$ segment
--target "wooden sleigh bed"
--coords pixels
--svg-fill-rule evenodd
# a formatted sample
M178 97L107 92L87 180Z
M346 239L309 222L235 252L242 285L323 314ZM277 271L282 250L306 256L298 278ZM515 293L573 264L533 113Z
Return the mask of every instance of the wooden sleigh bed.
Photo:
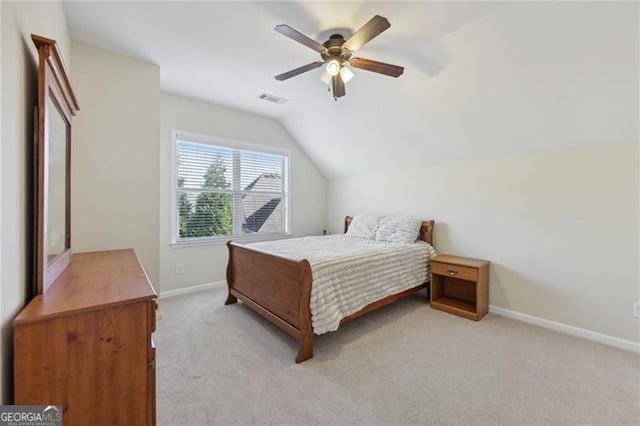
M229 241L227 245L229 252L227 271L228 296L224 305L236 303L239 299L252 309L300 342L296 363L303 362L313 356L313 333L310 305L312 278L311 266L307 260L297 261L261 251ZM425 287L426 282L417 286L371 303L360 310L342 319L341 323L345 322L382 307L408 296ZM423 221L419 234L419 239L433 245L433 236L434 220ZM348 215L345 219L345 234L353 218Z

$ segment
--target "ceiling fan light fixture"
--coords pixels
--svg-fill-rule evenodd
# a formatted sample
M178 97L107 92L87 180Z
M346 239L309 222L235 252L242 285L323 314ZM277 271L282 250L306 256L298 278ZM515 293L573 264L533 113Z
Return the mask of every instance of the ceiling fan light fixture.
M342 67L340 71L340 74L343 81L345 83L349 82L354 76L354 74L350 69L346 67Z
M340 75L344 83L348 82L354 77L354 73L347 67L343 66L340 71ZM330 85L331 83L331 75L325 70L322 74L320 78L321 81L326 85Z
M327 72L330 76L334 76L338 74L339 73L341 68L340 63L337 59L333 59L329 61L328 60L326 67Z
M321 80L325 85L329 85L331 82L331 77L325 69L320 78Z

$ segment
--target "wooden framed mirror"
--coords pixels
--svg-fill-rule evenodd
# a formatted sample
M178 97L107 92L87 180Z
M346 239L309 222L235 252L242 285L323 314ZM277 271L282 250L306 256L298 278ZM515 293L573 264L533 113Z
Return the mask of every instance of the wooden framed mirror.
M32 39L38 50L38 96L36 134L36 227L36 248L35 271L37 294L43 294L71 261L70 215L70 171L71 149L71 120L79 108L70 80L59 50L56 41L32 34Z

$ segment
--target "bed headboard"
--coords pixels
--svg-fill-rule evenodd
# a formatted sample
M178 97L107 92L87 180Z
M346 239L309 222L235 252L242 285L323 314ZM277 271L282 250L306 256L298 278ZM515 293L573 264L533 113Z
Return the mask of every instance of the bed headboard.
M434 220L430 220L426 221L423 221L420 230L419 235L419 239L426 242L431 245L435 247L433 241L433 231L435 224ZM346 233L351 222L354 217L346 216L345 219L344 232Z

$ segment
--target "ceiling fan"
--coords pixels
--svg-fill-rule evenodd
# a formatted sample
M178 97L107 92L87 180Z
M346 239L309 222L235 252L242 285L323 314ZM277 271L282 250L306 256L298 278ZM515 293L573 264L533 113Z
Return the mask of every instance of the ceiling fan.
M404 71L403 67L352 56L354 52L390 27L390 24L386 18L376 15L346 40L341 34L334 34L325 42L321 44L285 24L275 26L275 31L296 41L320 53L322 61L317 61L275 76L276 80L282 81L319 67L326 64L326 71L331 77L331 87L334 99L346 95L345 82L350 72L346 65L398 78Z

